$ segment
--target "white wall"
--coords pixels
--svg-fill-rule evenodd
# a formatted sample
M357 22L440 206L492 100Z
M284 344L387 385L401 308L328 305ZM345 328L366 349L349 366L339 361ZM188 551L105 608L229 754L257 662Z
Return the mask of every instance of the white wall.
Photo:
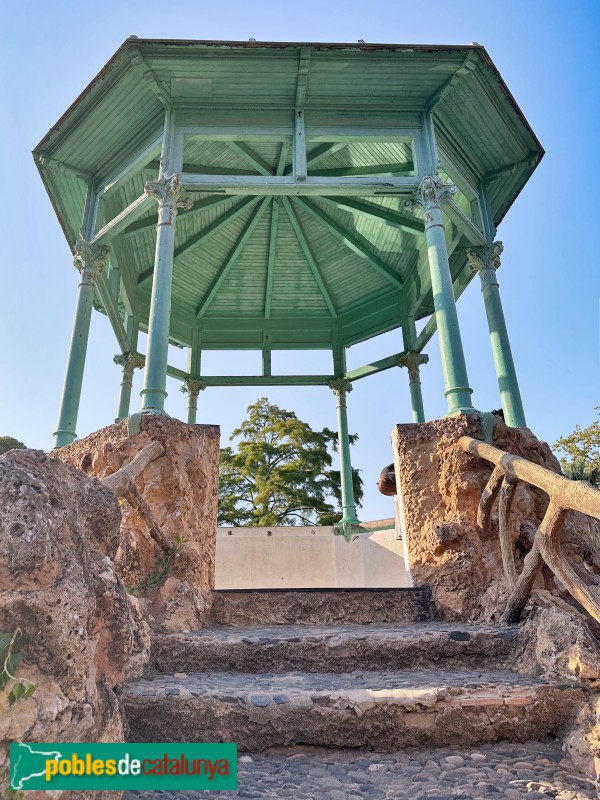
M216 589L270 588L399 588L411 585L405 566L403 541L397 539L392 519L387 530L369 530L353 533L350 543L342 536L335 536L332 527L306 527L294 526L263 528L219 528L217 532L216 563ZM363 525L376 528L388 521Z

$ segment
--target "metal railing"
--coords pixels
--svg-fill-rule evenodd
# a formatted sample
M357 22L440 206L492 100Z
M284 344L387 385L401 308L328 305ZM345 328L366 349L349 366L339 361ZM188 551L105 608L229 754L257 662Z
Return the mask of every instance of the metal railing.
M483 540L490 537L491 513L495 500L499 497L499 536L504 573L510 595L502 622L513 623L518 621L530 595L536 577L545 562L569 592L596 620L600 622L600 601L581 580L566 560L561 548L560 537L562 526L569 511L574 510L600 520L600 491L593 488L585 481L573 481L520 457L505 452L489 444L465 436L460 438L458 444L463 450L486 460L495 465L481 498L478 511L478 522ZM543 490L549 497L549 504L542 521L535 534L533 546L525 558L522 571L518 575L515 563L514 548L510 530L510 513L518 482L524 482Z

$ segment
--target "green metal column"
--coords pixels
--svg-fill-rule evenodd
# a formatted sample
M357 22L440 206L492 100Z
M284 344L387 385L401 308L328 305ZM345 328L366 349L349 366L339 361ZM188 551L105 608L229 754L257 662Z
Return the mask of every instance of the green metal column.
M402 325L403 338L405 353L398 359L398 366L407 368L409 376L409 388L411 399L413 421L419 423L425 422L425 418L423 401L420 378L420 365L428 363L429 357L414 350L415 342L417 338L415 322L414 317L409 316Z
M80 401L93 301L94 287L98 276L104 268L109 254L109 248L92 244L79 239L75 246L74 264L80 271L81 280L79 285L74 324L57 426L54 447L58 448L73 441L76 437L76 425Z
M337 404L338 437L339 445L341 493L342 497L342 518L338 524L347 527L360 524L357 517L354 497L347 416L346 399L346 394L352 390L352 383L345 378L331 380L329 386L336 396Z
M468 264L474 273L479 272L491 341L493 355L499 386L502 406L507 425L514 427L526 427L526 422L515 368L497 281L496 271L500 265L500 257L503 250L503 242L495 242L492 246L472 248L467 251Z
M114 356L114 363L119 365L123 368L119 399L118 414L115 422L124 419L129 416L134 369L143 367L145 363L145 357L135 352L129 352Z
M472 390L469 385L456 307L445 237L441 206L442 197L455 193L455 187L450 184L445 184L433 177L429 176L424 178L415 194L405 205L410 206L418 205L423 209L427 247L435 311L448 408L447 416L474 412L471 399Z
M142 413L151 413L164 414L164 400L167 395L166 384L171 305L175 230L177 207L188 209L192 206L191 199L183 191L179 173L154 181L146 182L145 192L158 201L158 219L153 281L149 319L146 363L142 393Z
M421 364L428 363L429 359L427 355L419 353L415 351L408 351L398 359L398 366L407 368L409 376L409 387L411 398L412 411L413 421L419 423L425 422L425 417L420 378L420 372L419 368Z
M181 391L188 394L187 423L192 425L196 424L197 412L197 406L198 396L200 392L206 389L207 385L204 381L193 379L188 379L181 385Z

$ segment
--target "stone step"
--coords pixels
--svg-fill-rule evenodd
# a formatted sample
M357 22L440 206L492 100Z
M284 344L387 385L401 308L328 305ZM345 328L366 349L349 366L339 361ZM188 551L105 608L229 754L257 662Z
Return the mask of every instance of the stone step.
M293 671L342 673L350 668L364 670L415 670L435 667L456 668L506 667L510 662L519 629L449 623L426 622L409 625L386 623L366 625L335 624L330 626L286 625L244 628L207 628L188 633L154 635L152 642L152 668L159 673L192 672L268 672L279 673Z
M248 674L200 673L152 676L126 687L123 700L132 742L237 742L240 751L259 751L278 746L307 745L334 747L370 748L389 753L407 747L440 747L456 744L471 746L503 740L519 742L547 738L569 723L584 697L582 688L574 684L559 685L505 671L356 672L342 674L293 672L286 674Z
M238 626L296 624L316 624L350 623L359 624L402 622L408 623L435 619L430 592L427 588L408 589L334 589L254 590L213 590L212 618L215 625Z

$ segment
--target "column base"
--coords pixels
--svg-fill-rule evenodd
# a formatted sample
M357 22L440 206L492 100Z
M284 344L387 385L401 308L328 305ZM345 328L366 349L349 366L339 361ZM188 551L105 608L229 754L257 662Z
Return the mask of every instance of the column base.
M61 447L69 444L73 442L77 436L75 432L71 431L61 430L56 431L52 434L55 438L55 441L53 449L57 449Z
M152 388L143 388L140 392L140 396L142 399L142 406L141 413L153 413L165 415L164 408L164 401L168 394L164 389Z
M464 415L468 415L481 414L478 410L471 406L462 406L449 410L443 417L452 417Z
M360 521L355 517L351 518L342 518L339 522L334 524L334 535L343 535L346 541L350 542L352 534L356 529L360 528Z

